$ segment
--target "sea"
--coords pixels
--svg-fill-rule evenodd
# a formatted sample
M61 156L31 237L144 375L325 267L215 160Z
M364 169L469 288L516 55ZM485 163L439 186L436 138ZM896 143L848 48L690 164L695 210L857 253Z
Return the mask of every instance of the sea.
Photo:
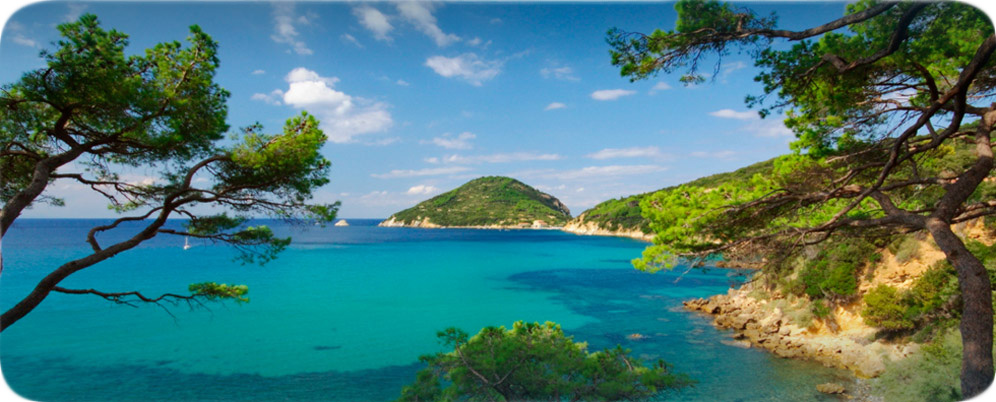
M746 280L742 270L680 267L653 275L632 269L631 263L648 243L626 238L583 236L552 230L497 230L393 228L377 227L378 220L349 219L348 227L295 225L277 221L255 221L294 241L278 258L264 265L241 264L233 247L190 238L187 250L184 237L160 235L130 250L70 276L60 286L109 292L186 293L188 284L208 281L249 286L249 303L116 304L93 295L52 294L28 315L0 334L0 368L8 385L23 398L45 401L319 401L386 401L396 399L422 366L418 356L447 350L437 341L436 332L453 326L472 334L487 326L511 326L515 321L556 322L576 341L585 341L591 351L622 345L647 363L662 359L697 381L693 387L663 393L654 399L684 401L747 401L836 400L815 391L817 383L854 381L849 373L810 362L778 358L765 351L736 345L730 331L716 329L708 317L682 309L681 301L722 293ZM89 254L86 231L108 220L78 219L19 219L2 239L3 270L0 276L0 307L5 311L27 294L44 275L67 261ZM141 223L133 223L98 238L105 245L133 235ZM182 221L171 221L167 226L180 228Z

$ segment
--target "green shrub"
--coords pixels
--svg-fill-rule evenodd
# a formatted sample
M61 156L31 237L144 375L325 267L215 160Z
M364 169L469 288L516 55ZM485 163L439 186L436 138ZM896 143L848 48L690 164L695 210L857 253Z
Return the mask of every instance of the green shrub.
M825 318L829 316L832 310L829 305L825 302L821 300L817 300L812 303L811 310L814 317L821 318Z
M898 245L893 252L897 263L904 264L917 257L919 250L920 242L913 236L904 236L898 243Z
M915 324L907 315L907 309L904 304L901 295L896 289L886 285L880 284L865 295L864 300L866 305L861 314L866 324L876 327L888 330L899 330L912 329Z
M886 363L886 369L873 384L874 392L883 397L885 401L907 401L911 402L928 401L935 402L960 400L961 341L959 332L953 330L945 333L932 343L926 344L919 351L908 357L899 361Z
M550 322L544 324L519 322L515 323L512 329L501 327L486 327L473 337L458 329L450 328L436 334L448 346L453 347L453 351L420 357L428 366L418 372L414 383L402 389L400 401L471 400L507 401L538 400L643 400L661 391L689 386L693 383L686 375L671 373L670 366L661 360L645 367L640 360L629 355L630 351L619 347L588 353L586 342L573 342L573 337L565 335L560 326Z

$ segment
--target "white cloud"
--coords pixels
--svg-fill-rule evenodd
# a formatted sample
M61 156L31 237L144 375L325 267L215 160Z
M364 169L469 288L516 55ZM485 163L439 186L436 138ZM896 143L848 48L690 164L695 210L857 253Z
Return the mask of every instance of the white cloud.
M732 157L737 153L735 151L727 150L723 150L721 151L708 151L710 152L701 151L693 152L688 155L698 158L719 159L726 159Z
M316 72L300 67L291 71L285 78L289 85L288 91L282 93L282 103L301 109L305 109L314 114L321 120L321 127L331 142L339 143L354 142L356 136L371 133L385 131L394 124L385 104L351 96L332 88L339 79L332 77L322 77Z
M439 188L429 185L417 185L412 187L407 190L406 194L412 195L416 195L421 194L426 195L434 193L439 191Z
M651 89L648 93L653 94L659 91L661 91L668 90L672 88L670 85L665 82L657 82Z
M252 75L260 75L265 74L265 70L260 69L256 69L251 72Z
M436 164L440 163L440 159L437 157L427 157L429 158L425 158L424 161L431 164Z
M423 141L423 143L431 143L447 149L460 149L464 150L473 148L469 141L476 138L475 134L468 132L464 132L454 136L450 133L446 133L439 137L436 137L429 141Z
M400 178L417 177L452 174L463 172L469 170L469 168L461 166L451 166L453 167L432 168L428 168L416 170L391 170L390 172L381 174L371 174L372 177L384 179L393 178Z
M544 110L548 110L546 111L564 108L567 106L563 103L557 102L553 102L546 106Z
M473 53L466 53L459 56L451 58L440 56L432 56L426 60L425 65L429 67L438 74L447 78L457 78L462 79L476 86L481 86L482 82L492 79L500 73L502 62L495 60L485 60Z
M477 46L481 44L483 42L481 38L477 37L474 37L474 38L467 41L466 43L471 46Z
M712 112L708 113L712 116L722 118L736 119L741 120L750 120L759 119L759 115L753 111L745 111L741 112L730 109L722 109Z
M611 165L607 166L592 166L574 170L558 171L553 170L543 171L520 172L518 176L530 176L549 179L566 180L578 180L600 178L609 178L633 175L641 175L659 172L667 170L665 167L654 165Z
M743 120L749 123L741 129L760 137L776 137L789 136L793 135L792 131L785 126L783 120L767 119L762 119L755 111L745 111L741 112L730 109L723 109L709 113L709 114L715 117Z
M37 42L19 33L14 34L12 38L13 42L19 45L30 47L38 47Z
M540 73L543 78L554 78L560 80L573 81L577 81L581 79L574 75L571 67L567 66L561 66L559 67L549 67L541 69Z
M300 55L310 55L314 52L302 41L297 40L298 33L295 24L309 24L310 20L308 16L296 16L294 13L294 3L274 3L274 20L275 24L274 28L275 32L271 35L271 39L278 43L290 45L293 51Z
M736 61L738 62L731 63L724 65L720 77L720 79L725 82L725 80L728 76L734 72L747 67L747 64L741 61Z
M357 18L361 25L373 33L375 39L383 41L391 41L389 34L394 28L390 23L387 17L377 9L368 5L364 5L353 9L353 13Z
M618 158L633 158L638 157L659 158L664 156L656 146L649 146L647 147L615 148L607 148L591 154L587 155L587 157L598 160Z
M401 141L401 137L389 137L387 138L383 138L370 141L363 142L364 145L379 146L384 146L393 144Z
M550 161L564 159L560 154L543 154L527 152L515 152L513 153L499 153L487 155L466 156L456 155L452 155L442 158L441 161L446 163L463 164L496 163L522 162L527 161Z
M262 101L268 104L275 105L280 105L282 104L281 100L283 96L283 91L278 89L272 91L268 94L258 93L254 93L251 97L252 100Z
M349 43L359 48L363 48L364 47L355 37L350 34L346 33L343 34L339 36L344 42Z
M599 90L595 91L591 94L591 98L597 100L602 101L615 100L621 97L635 94L635 91L630 90L616 89L611 89L609 90Z
M68 3L67 5L68 9L67 13L63 17L63 22L73 22L79 19L79 18L89 6L85 4L73 3Z
M793 132L785 126L783 120L767 119L757 119L759 120L753 121L744 128L746 131L750 132L759 137L781 137L792 136Z
M436 42L437 46L443 47L460 40L458 36L445 33L438 27L436 18L432 14L434 7L433 3L418 1L401 1L396 4L398 10L403 18Z
M410 83L407 82L401 79L398 79L396 82L397 85L402 86L406 86L404 87L410 86Z

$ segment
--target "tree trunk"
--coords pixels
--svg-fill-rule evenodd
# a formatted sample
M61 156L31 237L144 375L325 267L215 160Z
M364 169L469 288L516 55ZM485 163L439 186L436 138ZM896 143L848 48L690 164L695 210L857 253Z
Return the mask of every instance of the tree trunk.
M993 348L993 324L992 289L987 271L980 261L968 251L961 239L954 234L948 223L936 218L927 219L927 228L940 249L944 252L948 261L956 268L963 303L960 327L963 345L961 376L962 397L967 399L980 394L993 382L994 374Z
M170 213L162 212L157 219L130 239L113 245L82 258L64 264L44 277L27 296L0 316L0 332L6 329L37 307L61 281L70 275L114 256L121 252L128 250L155 236L157 230L164 225Z

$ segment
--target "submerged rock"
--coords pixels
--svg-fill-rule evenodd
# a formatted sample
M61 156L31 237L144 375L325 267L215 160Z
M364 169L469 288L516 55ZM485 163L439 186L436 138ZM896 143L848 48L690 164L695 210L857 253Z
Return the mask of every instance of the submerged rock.
M825 384L820 384L815 387L819 392L827 394L843 394L846 390L844 386L836 383L823 383Z

